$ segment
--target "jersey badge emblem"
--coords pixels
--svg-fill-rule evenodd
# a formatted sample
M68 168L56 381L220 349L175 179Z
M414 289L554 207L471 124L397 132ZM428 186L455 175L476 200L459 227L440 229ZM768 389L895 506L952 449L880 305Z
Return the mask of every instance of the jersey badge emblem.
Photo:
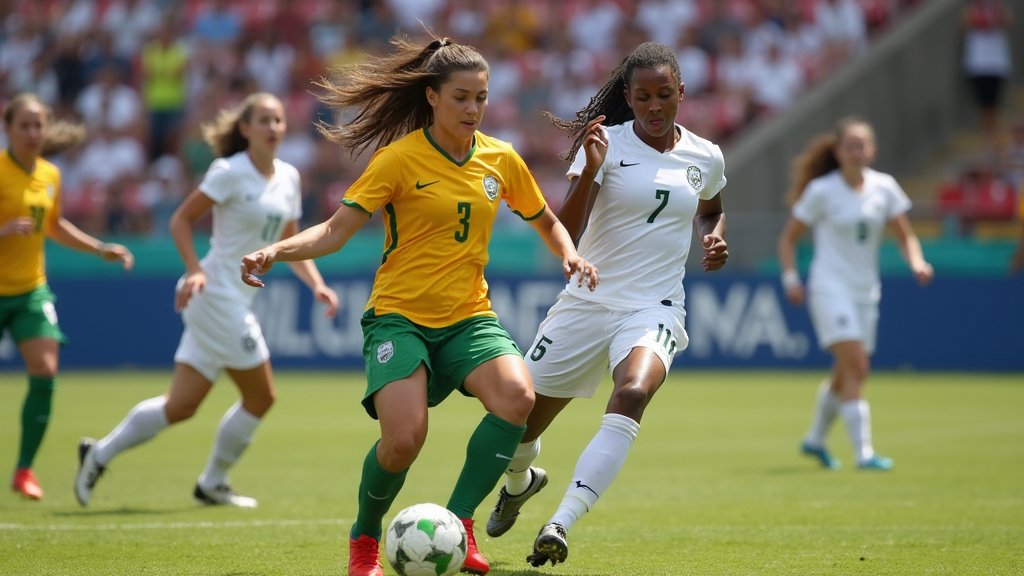
M385 364L394 356L394 341L388 340L378 346L376 356L379 364Z
M696 191L700 191L703 187L703 182L702 175L698 167L690 165L687 169L687 181Z
M496 178L488 173L483 179L483 188L488 198L493 201L497 198L499 190L499 184Z

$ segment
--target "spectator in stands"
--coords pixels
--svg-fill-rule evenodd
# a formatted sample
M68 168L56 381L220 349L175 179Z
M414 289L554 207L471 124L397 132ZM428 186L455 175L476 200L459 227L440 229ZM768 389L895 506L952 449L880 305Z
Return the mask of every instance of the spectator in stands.
M592 290L597 284L596 270L578 255L567 232L548 207L529 169L510 145L478 131L488 102L489 63L472 48L437 37L424 47L396 38L392 54L337 71L343 83L323 81L324 99L333 109L354 109L354 119L340 125L322 124L324 135L355 153L373 145L378 150L329 220L243 257L242 276L251 287L264 285L258 277L277 261L305 260L337 251L380 209L394 243L385 251L362 322L368 385L362 403L368 414L379 421L381 436L365 456L358 494L358 510L349 543L349 576L384 576L378 555L383 522L426 438L428 406L435 406L456 390L477 398L488 411L468 442L465 464L446 506L464 523L468 537L464 571L486 575L490 564L478 549L473 533L473 513L495 485L522 435L533 401L533 389L520 351L491 309L483 274L494 220L502 201L529 223L561 261L567 279L574 274Z
M1019 234L1016 248L1011 259L1010 269L1012 274L1019 273L1021 269L1024 269L1024 194L1022 194L1019 204L1019 219L1020 223Z
M244 30L242 18L227 0L213 0L203 6L195 17L191 32L194 37L203 41L215 49L221 48L235 43L240 40Z
M826 433L838 413L845 422L859 470L891 470L894 461L875 452L872 439L870 410L864 390L875 345L881 287L879 277L878 253L886 226L895 234L901 251L917 281L923 285L931 281L934 269L924 258L919 241L907 216L911 201L893 177L869 168L876 154L874 130L864 119L846 118L839 121L833 132L814 139L794 163L793 183L788 196L793 211L778 240L778 255L782 269L782 283L787 299L796 306L805 302L805 290L796 267L795 251L798 238L813 228L815 249L810 268L806 297L819 345L833 355L832 373L819 388L811 426L802 442L801 451L831 470L840 466L825 446Z
M1001 0L969 0L963 14L964 37L962 67L972 85L976 102L981 114L981 126L989 148L994 151L1000 148L1000 117L1002 100L1005 84L1012 72L1012 62L1009 31L1012 21L1012 12L1008 4Z
M866 18L862 7L857 0L824 0L817 2L815 10L815 20L822 37L824 51L823 59L825 68L834 68L865 51L868 42Z
M795 58L790 57L783 52L783 38L781 32L775 32L762 46L762 51L751 55L746 67L747 75L747 82L750 87L751 98L755 114L766 116L785 110L798 99L805 86L803 72Z
M15 0L3 17L3 48L0 52L0 102L19 90L29 89L49 100L53 76L30 65L35 57L48 52L35 66L53 68L60 97L52 105L59 118L72 117L76 100L92 77L92 68L115 62L127 87L137 91L138 105L117 98L110 118L133 117L139 124L131 133L144 147L149 163L169 152L180 156L198 181L209 164L209 151L198 135L196 107L230 108L256 89L253 81L267 82L262 73L274 68L266 88L276 91L288 75L273 66L248 65L239 41L272 27L295 53L288 93L278 93L290 115L301 109L296 99L315 100L307 91L309 79L318 77L324 65L352 63L382 48L399 27L413 36L423 32L418 20L443 22L490 57L501 43L512 49L508 60L521 67L522 82L490 111L495 133L512 135L523 145L517 149L541 180L561 180L562 174L554 160L557 150L555 130L535 111L543 108L566 118L586 104L586 96L596 91L614 62L589 46L593 43L610 52L633 48L637 31L664 39L685 35L688 27L699 34L700 45L678 53L688 85L685 123L690 130L717 141L732 137L758 118L750 101L746 48L758 45L758 29L783 23L788 27L783 58L797 61L811 83L837 67L820 64L823 43L813 15L826 0L783 1L779 0L646 0L630 3L619 0L593 0L565 2L454 0L381 0L300 2L217 0L170 2L166 0ZM156 80L137 47L165 25L188 51L188 65L185 80ZM740 64L736 65L734 55L717 60L718 40L725 33L738 41ZM915 1L853 0L863 6L885 6L891 16ZM87 185L66 171L63 185L68 195L87 196ZM176 93L184 82L186 117L175 117L171 95ZM786 16L799 9L804 25ZM707 77L703 87L699 70L707 63ZM99 116L77 112L88 123ZM177 57L170 53L161 55L169 61Z
M530 466L540 452L540 436L573 398L591 397L609 369L614 385L600 428L578 459L572 480L556 512L541 529L528 560L534 566L565 561L568 554L567 531L598 502L621 469L638 433L643 412L667 376L675 353L687 347L682 281L696 221L705 271L719 270L728 258L721 193L726 183L723 154L718 146L675 123L684 88L675 52L666 45L646 41L635 48L573 120L551 119L576 140L564 159L573 161L567 172L570 182L567 198L558 214L576 241L581 255L598 265L606 280L594 294L570 282L540 325L526 362L536 388L536 401L528 420L526 433L507 466L506 481L487 526L487 533L496 538L512 527L524 502L547 484L545 470Z
M1001 166L1015 192L1024 199L1024 117L1020 117L1011 125L1008 144L1002 156Z
M66 341L57 321L54 295L47 284L44 255L46 238L72 249L95 254L106 261L119 261L125 270L130 270L135 262L132 253L122 245L104 243L79 229L61 215L60 170L43 157L76 144L84 137L84 127L61 121L51 121L51 112L36 95L20 94L11 99L3 111L4 129L8 145L0 154L0 308L0 334L8 330L18 347L28 374L28 390L21 412L21 432L17 464L12 480L12 488L24 497L35 500L43 498L43 491L31 468L49 423L53 394L55 389L60 347Z
M173 20L160 24L153 39L145 43L139 62L142 97L149 115L148 157L151 161L166 154L180 153L181 125L184 119L188 93L187 86L187 71L189 59L189 50L183 39L179 37L177 28Z
M91 83L82 91L75 104L75 109L80 117L84 119L90 129L94 129L99 123L120 135L138 137L144 127L143 106L142 101L137 91L125 82L117 66L109 65L98 69Z
M127 58L134 58L139 52L149 37L162 26L169 24L176 24L173 18L173 13L165 13L158 4L164 4L159 0L114 0L107 7L103 14L102 21L102 28L113 37L115 52L120 55Z
M209 459L194 488L193 497L202 504L256 507L256 499L235 493L228 480L229 469L239 460L276 396L267 346L260 326L251 308L255 290L244 285L238 275L238 263L243 255L261 245L297 233L301 198L298 171L274 157L285 132L285 114L279 99L266 93L251 94L238 107L224 112L204 129L208 142L220 157L210 167L203 182L185 199L171 218L170 231L186 269L176 288L175 307L182 315L186 327L175 355L175 368L168 394L138 402L116 428L98 442L85 437L79 444L80 465L73 489L81 506L89 504L95 484L115 455L150 440L167 427L192 417L222 372L226 371L239 389L241 400L228 409L221 421ZM316 300L325 305L327 316L333 316L338 306L337 295L326 285L312 260L292 264L293 271L313 292ZM197 222L212 212L213 228L210 251L201 261L196 255L193 229Z

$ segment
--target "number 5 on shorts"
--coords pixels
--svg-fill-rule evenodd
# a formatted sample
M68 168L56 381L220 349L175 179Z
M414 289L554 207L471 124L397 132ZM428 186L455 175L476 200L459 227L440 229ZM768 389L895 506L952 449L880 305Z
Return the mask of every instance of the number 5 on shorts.
M546 344L551 344L552 340L542 335L530 353L530 359L533 361L539 361L547 351Z

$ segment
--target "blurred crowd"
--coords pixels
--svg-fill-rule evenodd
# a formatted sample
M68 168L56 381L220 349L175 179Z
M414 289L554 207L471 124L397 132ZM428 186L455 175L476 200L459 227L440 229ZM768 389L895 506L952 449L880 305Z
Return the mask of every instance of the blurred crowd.
M545 110L567 119L583 107L624 55L643 40L656 40L677 49L687 96L678 120L696 133L724 145L747 126L786 108L808 87L860 55L872 38L920 0L413 0L0 0L0 102L21 91L35 92L62 117L76 118L89 128L86 143L54 160L62 167L64 215L95 234L165 234L169 214L202 177L213 158L200 133L200 125L255 90L271 91L284 101L290 127L279 156L300 168L304 190L304 225L320 221L334 210L347 185L357 176L366 158L354 158L318 137L315 121L335 119L316 102L314 81L337 67L388 50L388 42L396 33L420 40L428 30L478 48L491 63L490 103L483 131L513 143L534 171L550 200L557 204L564 191L563 168L556 157L570 145L541 114Z

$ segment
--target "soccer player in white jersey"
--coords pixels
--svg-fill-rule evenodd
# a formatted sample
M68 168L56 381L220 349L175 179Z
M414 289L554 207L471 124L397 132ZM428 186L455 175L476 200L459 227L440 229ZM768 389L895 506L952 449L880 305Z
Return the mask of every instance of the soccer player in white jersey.
M525 435L506 471L506 481L487 526L488 535L500 536L512 527L524 502L548 483L545 470L531 465L540 452L542 433L572 398L593 396L606 371L610 370L614 385L601 426L579 458L572 479L556 512L540 531L528 560L534 566L565 561L568 554L567 531L594 506L621 468L636 437L644 410L666 377L675 354L686 347L683 277L695 225L704 253L702 264L707 271L721 269L728 256L721 192L726 183L723 156L718 146L674 123L684 90L676 55L669 47L649 41L637 47L616 69L592 101L571 121L551 119L575 139L564 159L571 160L569 193L558 215L578 243L578 252L601 270L602 286L593 293L568 284L541 324L525 358L537 392Z
M797 306L805 302L805 291L796 267L795 250L798 239L809 229L813 229L814 254L810 265L806 298L820 347L833 355L832 373L819 387L812 423L801 444L801 451L831 470L841 466L825 446L826 433L837 415L844 419L859 469L890 470L894 461L874 453L869 405L863 393L875 344L880 294L878 252L886 226L894 233L903 256L920 285L932 281L933 268L924 258L921 246L907 216L911 201L893 177L869 168L877 152L872 126L860 118L843 118L832 132L815 139L795 162L793 183L788 195L793 211L778 241L778 255L782 268L782 283L788 300Z
M170 220L170 230L186 270L176 287L175 304L186 325L175 355L175 369L168 393L137 403L117 427L98 442L86 437L79 444L80 466L74 486L77 499L83 507L89 503L95 483L118 453L152 439L167 426L190 418L208 394L222 371L226 371L240 392L241 399L227 411L220 423L209 459L194 488L193 497L202 504L254 507L257 500L233 492L227 474L248 446L258 424L276 399L268 350L258 321L251 309L255 289L245 285L239 276L239 263L243 255L281 238L297 234L301 202L300 179L297 169L275 157L286 132L284 107L274 95L258 92L247 97L235 108L223 111L214 122L204 126L204 137L218 155L199 186L183 201ZM292 262L292 270L313 292L316 300L325 305L327 316L333 316L337 308L337 294L325 284L313 261ZM200 261L193 246L194 223L212 211L212 231L209 253Z

